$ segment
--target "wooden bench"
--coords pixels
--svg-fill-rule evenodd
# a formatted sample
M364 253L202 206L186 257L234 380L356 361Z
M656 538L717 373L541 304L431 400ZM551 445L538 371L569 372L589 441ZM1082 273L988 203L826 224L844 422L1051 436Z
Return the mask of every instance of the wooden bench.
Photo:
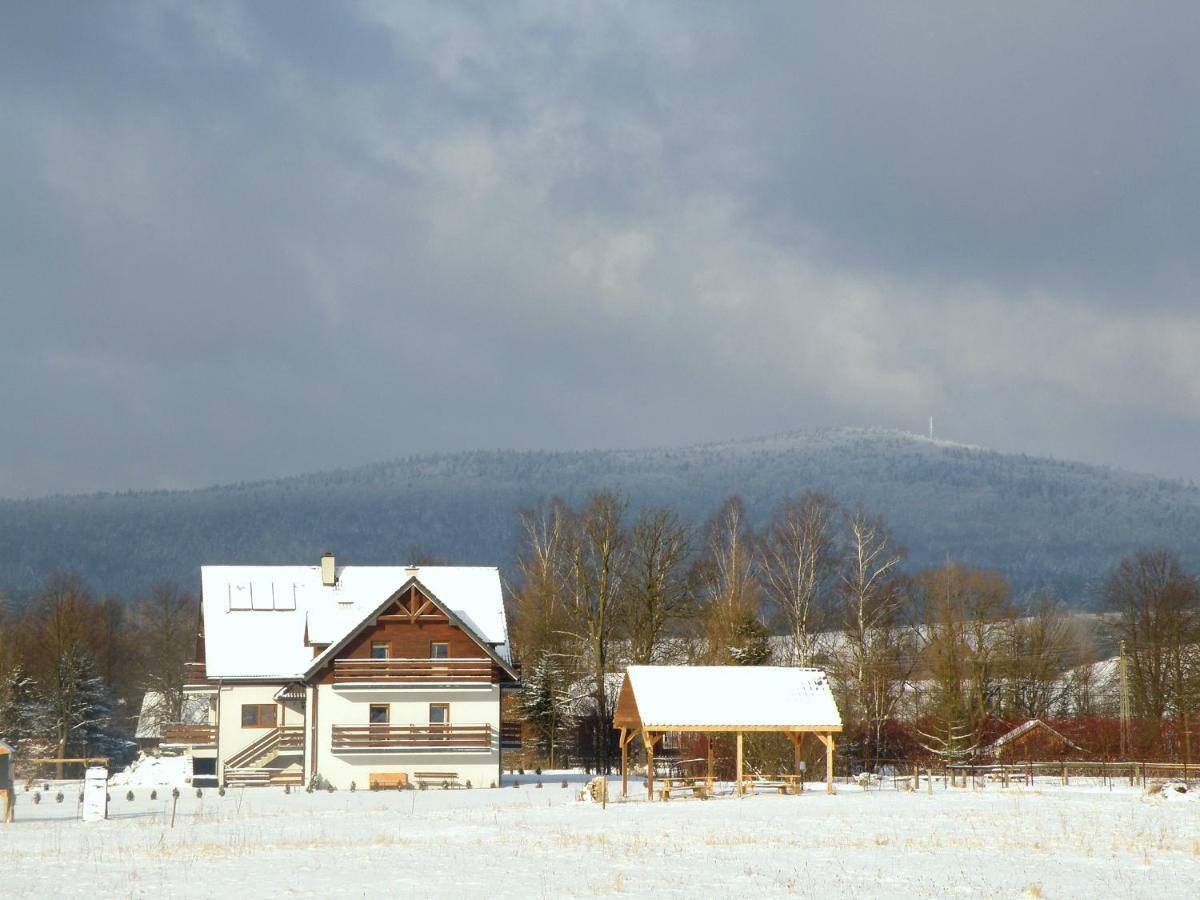
M660 798L665 801L670 799L672 792L690 791L697 798L706 799L712 796L712 780L704 777L668 777L659 779L660 785Z
M408 785L408 777L407 773L394 773L372 772L369 777L369 787L371 790L394 789L405 789Z
M448 788L460 787L460 785L457 772L437 772L414 772L414 778L419 787L420 786L439 783Z

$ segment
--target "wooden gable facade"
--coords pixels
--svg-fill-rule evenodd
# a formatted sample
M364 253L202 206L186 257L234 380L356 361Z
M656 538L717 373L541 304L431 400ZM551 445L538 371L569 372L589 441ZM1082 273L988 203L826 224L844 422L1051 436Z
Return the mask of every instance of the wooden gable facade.
M514 681L513 673L501 662L493 649L482 641L415 579L400 589L378 612L370 616L335 649L310 678L315 684L330 684L367 678L373 671L388 680L486 681L496 684ZM380 649L385 656L381 660L377 654Z

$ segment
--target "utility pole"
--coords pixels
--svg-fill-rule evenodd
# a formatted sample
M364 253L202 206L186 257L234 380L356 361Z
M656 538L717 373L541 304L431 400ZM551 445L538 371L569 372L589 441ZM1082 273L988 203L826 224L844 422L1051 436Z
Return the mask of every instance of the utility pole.
M1125 641L1121 640L1119 645L1120 653L1120 754L1122 759L1126 758L1127 751L1130 749L1129 732L1130 706L1128 691L1127 662L1125 648Z

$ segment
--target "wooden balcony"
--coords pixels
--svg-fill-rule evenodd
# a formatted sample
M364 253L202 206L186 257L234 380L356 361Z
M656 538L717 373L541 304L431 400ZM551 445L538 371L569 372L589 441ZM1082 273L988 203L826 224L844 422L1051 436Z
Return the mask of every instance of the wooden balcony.
M459 683L492 684L497 678L492 661L486 658L434 659L410 659L390 658L386 659L339 659L334 661L334 684L363 684L412 682L419 683L455 684Z
M198 747L203 746L215 746L217 741L217 726L205 724L177 723L172 723L161 726L160 744Z
M401 726L379 725L332 725L332 747L334 751L420 750L429 751L490 750L492 739L492 729L489 724L477 725L409 725Z

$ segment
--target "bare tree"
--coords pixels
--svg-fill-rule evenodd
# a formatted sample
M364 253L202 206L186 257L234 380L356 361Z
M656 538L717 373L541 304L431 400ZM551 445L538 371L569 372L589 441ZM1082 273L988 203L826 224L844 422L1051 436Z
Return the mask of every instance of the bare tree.
M141 688L157 695L159 708L151 711L159 717L160 722L181 721L184 696L184 664L192 660L196 650L198 630L198 606L194 597L167 583L160 583L138 602L136 630L142 676Z
M707 538L702 559L698 563L693 575L703 602L701 619L704 636L704 660L709 663L758 664L766 661L770 655L768 636L760 618L760 592L757 557L742 500L737 497L728 498L706 527Z
M817 641L826 611L826 594L836 575L837 561L833 534L837 503L824 494L809 492L798 498L788 498L776 510L763 535L761 550L762 568L767 596L778 611L787 628L789 663L801 666L811 666L818 649Z
M558 656L561 664L567 656L574 656L565 646L565 601L568 581L566 548L569 512L562 500L557 499L521 513L521 521L524 540L518 559L520 581L515 597L515 649L523 664L532 665L547 654Z
M648 664L664 661L664 647L671 628L692 609L686 565L691 552L689 528L671 508L644 509L637 517L630 532L630 555L624 612L624 629L629 641L629 660L635 664Z
M601 492L591 496L581 511L568 517L563 546L566 560L563 633L574 649L580 670L591 674L595 719L595 762L598 770L608 772L611 766L611 710L609 676L615 643L622 614L620 607L629 560L628 536L621 525L627 503L614 492Z
M1011 626L1007 648L1009 664L1005 678L1008 713L1024 718L1045 718L1055 709L1064 705L1073 685L1069 675L1071 664L1076 656L1074 635L1061 605L1048 595L1040 595L1032 601L1025 617L1016 620Z
M859 509L847 514L845 521L848 537L846 555L841 576L841 639L836 655L836 671L844 693L849 700L852 714L857 715L863 728L862 759L879 759L885 723L893 716L913 667L914 651L911 631L907 618L911 596L903 580L896 576L904 555L894 547L890 535L881 520Z
M1116 637L1127 644L1133 711L1136 718L1160 720L1170 715L1190 715L1195 700L1189 689L1188 674L1194 645L1200 638L1200 594L1195 577L1185 571L1176 555L1164 550L1140 551L1122 560L1109 576L1104 586L1104 598L1107 606L1117 614L1112 626Z

